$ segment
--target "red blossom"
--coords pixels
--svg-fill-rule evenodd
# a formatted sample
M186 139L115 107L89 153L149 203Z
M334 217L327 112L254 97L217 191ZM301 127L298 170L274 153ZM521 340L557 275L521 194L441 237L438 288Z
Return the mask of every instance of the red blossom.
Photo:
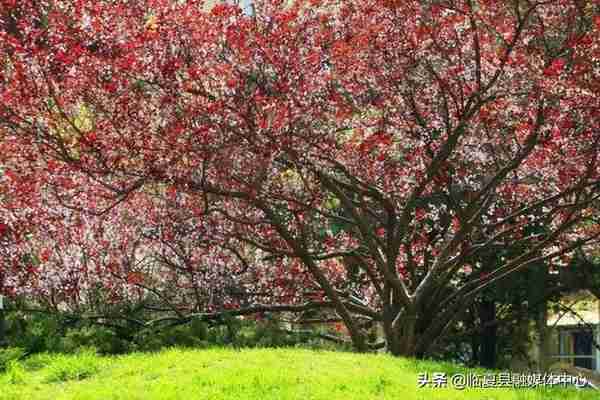
M559 75L563 70L566 63L565 59L560 58L554 60L551 65L547 67L544 71L544 75L546 76L553 77Z
M0 238L8 234L9 230L9 229L8 225L4 223L0 223Z

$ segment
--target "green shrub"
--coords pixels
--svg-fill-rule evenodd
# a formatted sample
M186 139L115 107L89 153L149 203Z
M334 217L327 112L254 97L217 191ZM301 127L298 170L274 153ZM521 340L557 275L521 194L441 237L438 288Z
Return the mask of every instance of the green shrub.
M14 384L21 384L25 383L26 379L26 374L24 369L21 364L17 361L13 360L8 363L6 369L6 375L8 378L9 383Z
M206 341L208 337L208 327L206 323L198 319L194 319L190 324L190 326L191 334L195 337L201 341Z
M297 338L282 331L277 320L273 319L269 319L263 322L258 322L254 330L254 345L261 347L279 347L296 344Z
M98 353L105 354L120 354L129 351L129 344L124 340L120 338L111 330L103 327L95 326L85 326L68 329L65 335L55 347L47 350L69 353L77 352L81 348L94 348Z
M198 324L188 324L168 328L158 329L146 329L142 330L136 334L133 340L135 344L132 347L133 350L140 351L157 351L166 347L184 347L203 348L209 345L208 337L209 335L207 329Z
M50 353L38 353L25 358L19 363L25 370L30 372L37 371L51 364L53 357Z
M6 318L7 325L6 334L6 339L11 346L20 347L30 354L47 351L48 349L56 347L58 341L61 336L59 320L56 316L39 313L30 314L26 315L20 312L10 312Z
M17 311L7 312L7 340L10 346L22 348L26 354L49 353L73 353L82 348L94 348L100 354L120 354L136 351L156 351L168 347L184 347L203 348L211 346L256 347L299 347L336 349L337 345L326 342L310 334L290 334L281 329L279 319L268 315L261 320L245 319L225 315L217 326L198 319L192 320L190 323L176 326L164 326L142 329L136 324L125 324L114 328L94 324L83 318L65 314L27 313ZM131 308L130 318L143 320L151 316L141 311ZM0 353L0 369L5 368L5 364Z
M9 364L18 360L22 358L26 353L24 349L19 347L8 347L10 348L0 349L0 371L4 371L8 368Z
M159 333L149 329L145 329L147 330L142 330L134 335L132 349L135 351L156 351L160 350L163 345L163 338L158 334Z
M46 378L46 382L61 382L71 380L81 380L89 378L101 370L101 362L96 353L90 350L82 351L74 356L56 356L48 368L48 373Z

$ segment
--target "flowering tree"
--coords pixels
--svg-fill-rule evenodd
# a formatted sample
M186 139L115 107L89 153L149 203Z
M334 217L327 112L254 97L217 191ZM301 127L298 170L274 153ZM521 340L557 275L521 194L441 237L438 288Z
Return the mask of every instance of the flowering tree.
M47 227L57 226L51 237L68 245L75 228L57 220L56 213L85 219L85 228L101 238L99 219L112 217L105 239L87 240L96 264L105 254L116 275L139 287L148 278L160 283L181 279L189 284L206 267L215 278L205 282L220 291L230 277L248 290L269 295L227 299L228 307L242 313L330 308L343 320L354 346L361 351L379 344L367 343L363 320L382 323L387 348L391 353L422 356L480 291L513 273L547 259L559 263L577 247L594 244L600 234L595 214L600 187L598 182L600 11L594 2L566 0L496 2L483 0L425 1L358 0L341 4L335 1L255 2L255 16L244 15L238 7L218 4L208 12L201 1L55 1L46 3L3 1L0 19L0 141L4 181L10 180L11 199L25 199ZM121 256L134 242L168 269L141 276ZM482 270L483 255L516 242L527 243L522 250ZM176 297L181 285L162 291ZM225 271L244 271L244 279Z

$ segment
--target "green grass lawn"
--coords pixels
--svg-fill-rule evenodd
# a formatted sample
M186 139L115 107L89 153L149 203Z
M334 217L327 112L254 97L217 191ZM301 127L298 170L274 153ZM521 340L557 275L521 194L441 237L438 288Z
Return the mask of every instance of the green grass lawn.
M425 399L599 399L599 392L571 389L502 389L496 388L459 390L452 388L417 388L418 372L473 373L484 373L477 370L464 370L454 365L395 358L389 356L289 349L250 349L237 351L229 349L191 350L172 349L153 354L135 354L118 357L99 357L87 352L77 355L37 355L9 366L6 373L0 375L0 399L48 400L73 399L81 400L92 399L105 400L116 399L139 400L198 399L296 399L300 400L319 399L333 400L399 399L404 400Z

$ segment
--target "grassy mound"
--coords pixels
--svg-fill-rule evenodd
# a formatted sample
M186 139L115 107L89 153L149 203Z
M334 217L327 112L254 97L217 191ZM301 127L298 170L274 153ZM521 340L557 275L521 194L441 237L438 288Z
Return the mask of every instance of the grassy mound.
M153 354L134 354L118 357L102 357L87 353L70 356L41 354L19 362L12 362L0 377L0 399L53 400L67 399L88 400L102 400L121 399L125 400L214 399L291 399L306 400L313 399L334 400L399 399L403 400L422 399L482 399L489 400L528 399L598 399L598 392L572 389L468 388L461 390L451 387L450 382L446 388L418 387L418 374L426 372L431 376L438 372L446 373L449 377L453 374L484 374L479 370L465 370L454 365L395 358L389 356L289 349L251 349L238 351L230 349L191 350L173 349Z

